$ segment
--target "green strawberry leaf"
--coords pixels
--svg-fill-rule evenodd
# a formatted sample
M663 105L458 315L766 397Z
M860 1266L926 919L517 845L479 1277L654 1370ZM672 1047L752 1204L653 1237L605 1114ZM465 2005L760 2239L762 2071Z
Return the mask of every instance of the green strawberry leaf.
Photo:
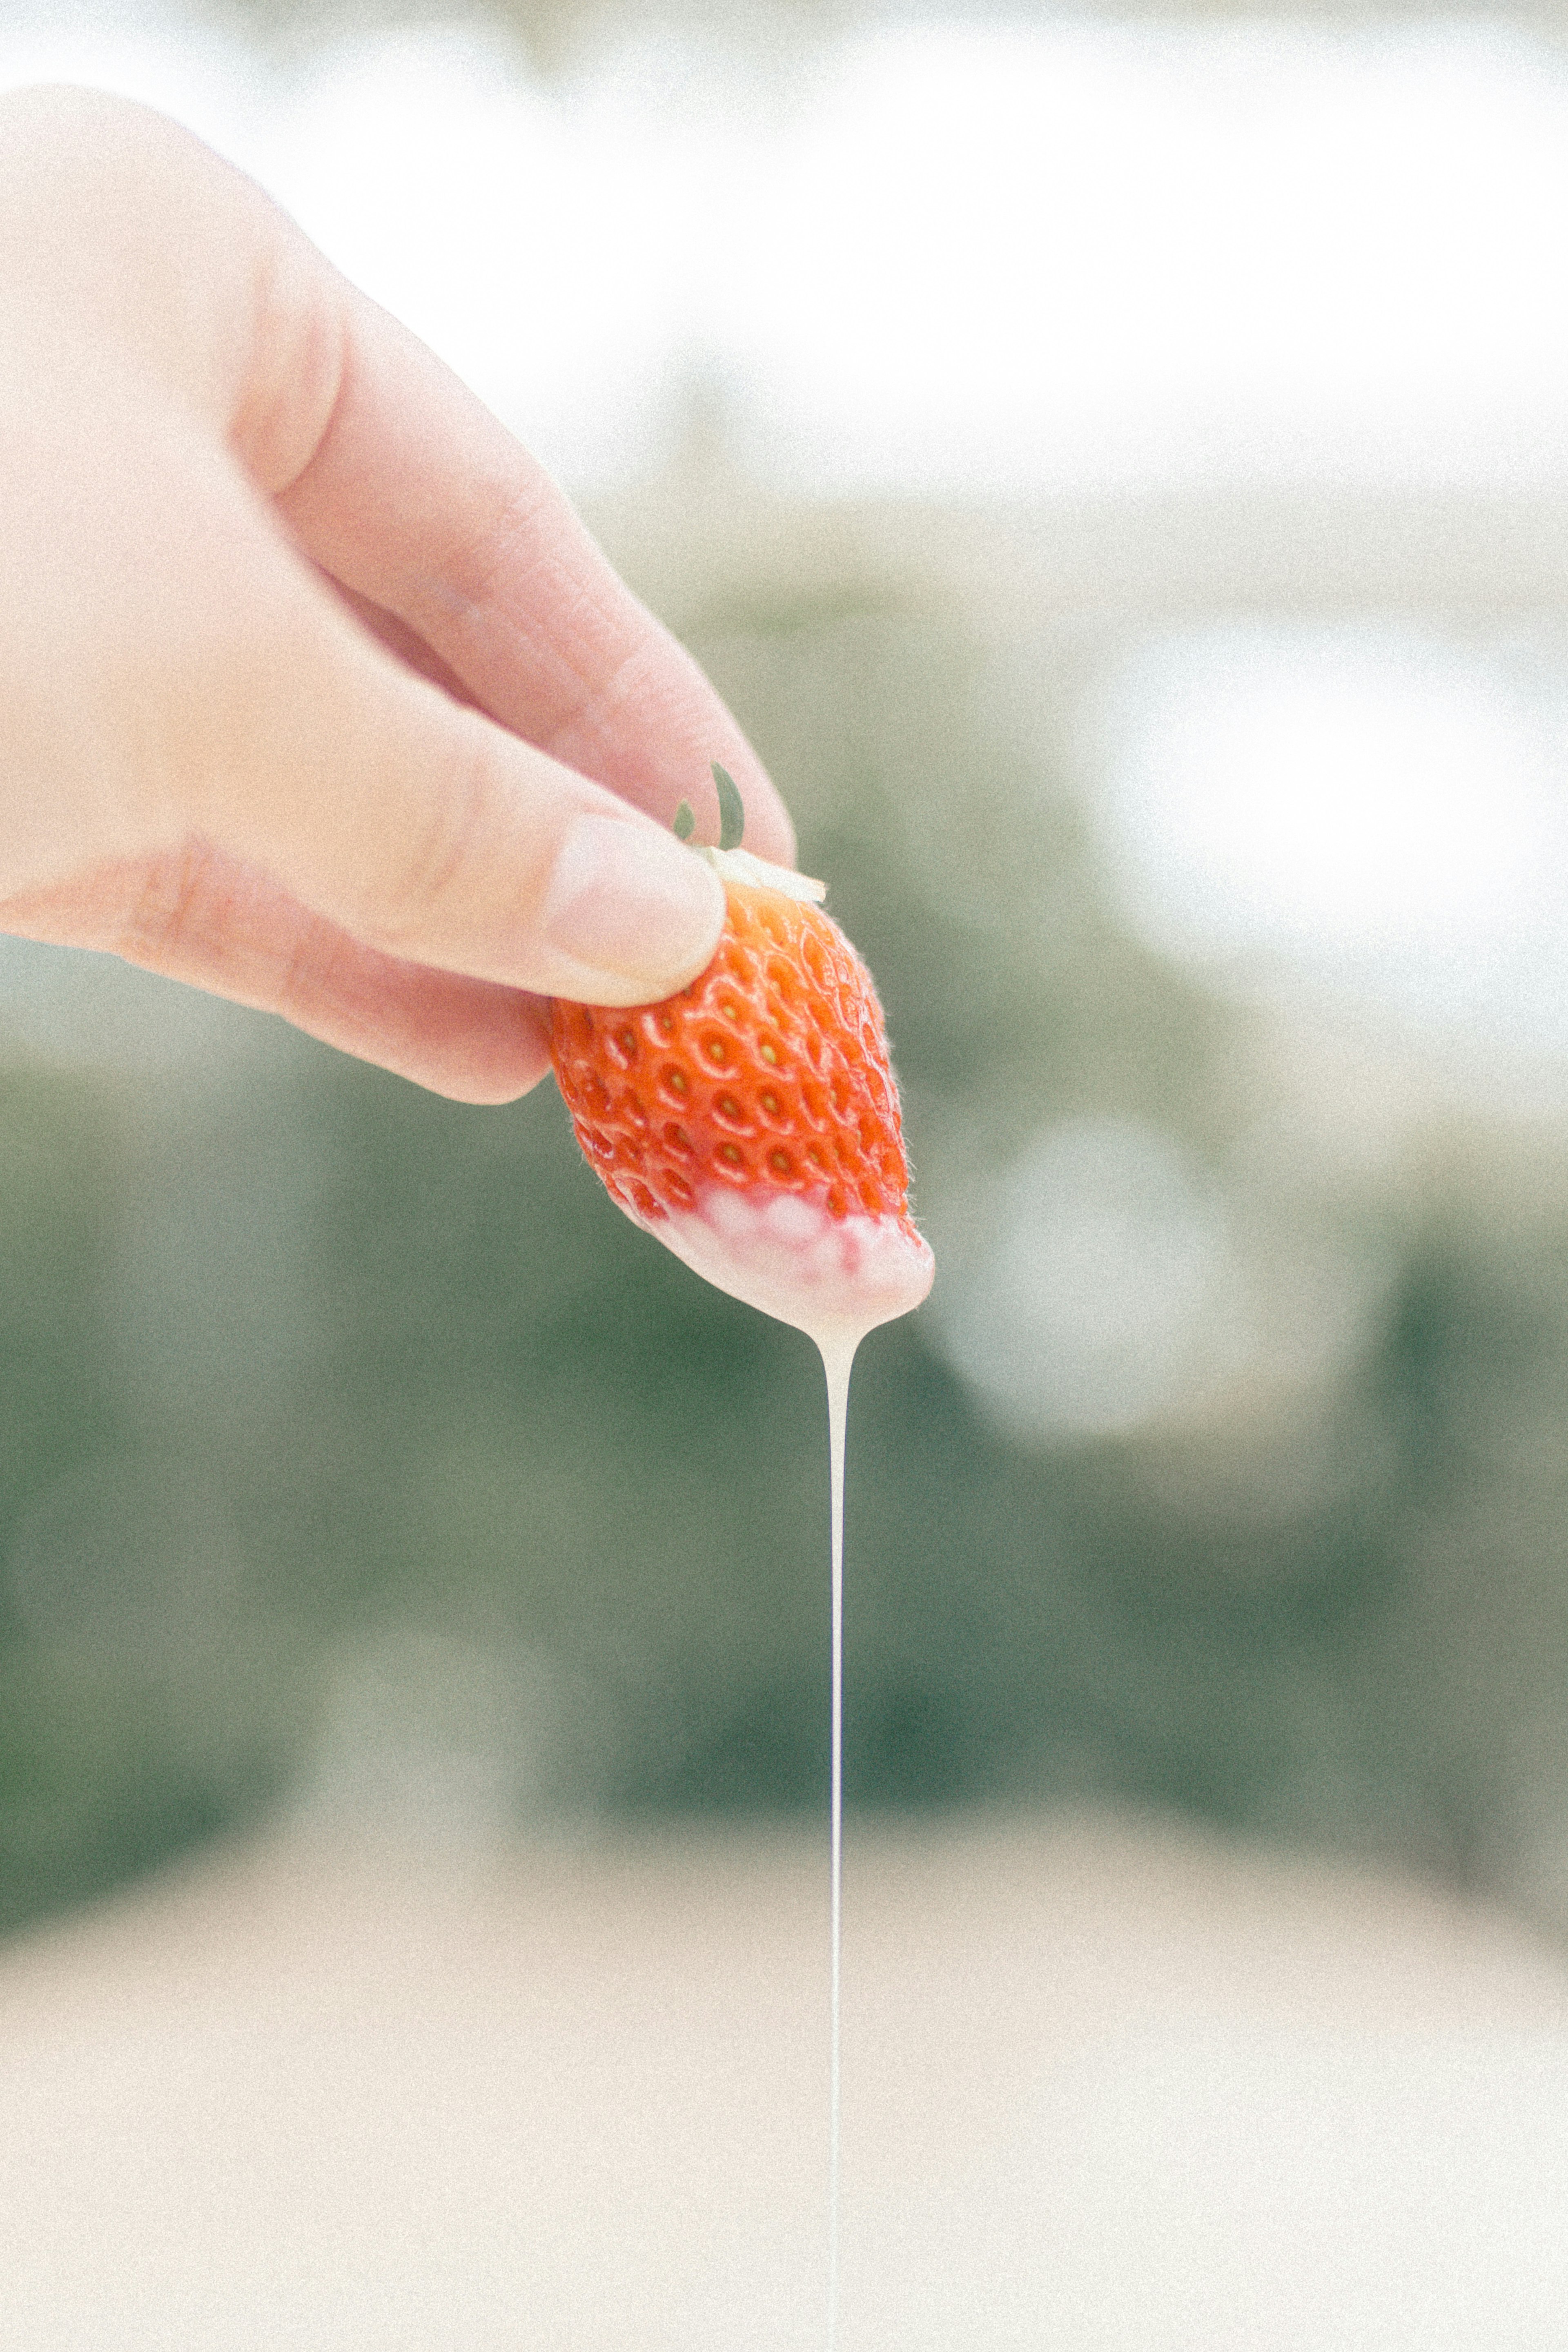
M721 821L719 849L728 852L740 846L744 834L745 819L744 804L737 788L727 770L715 761L712 771L717 792Z
M695 822L694 811L689 801L683 800L679 804L673 822L673 831L682 842L689 841L694 832Z

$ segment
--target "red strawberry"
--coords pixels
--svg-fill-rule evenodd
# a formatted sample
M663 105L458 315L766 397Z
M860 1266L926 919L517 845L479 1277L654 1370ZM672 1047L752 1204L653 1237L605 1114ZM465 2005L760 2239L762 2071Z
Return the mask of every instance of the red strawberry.
M821 1338L824 1328L862 1331L916 1305L930 1286L934 1260L909 1215L907 1167L883 1019L869 971L819 904L824 887L730 848L705 851L725 880L728 910L717 950L706 972L674 997L642 1009L596 1008L556 999L551 1007L552 1059L583 1152L624 1212L717 1286ZM724 776L727 824L739 797Z

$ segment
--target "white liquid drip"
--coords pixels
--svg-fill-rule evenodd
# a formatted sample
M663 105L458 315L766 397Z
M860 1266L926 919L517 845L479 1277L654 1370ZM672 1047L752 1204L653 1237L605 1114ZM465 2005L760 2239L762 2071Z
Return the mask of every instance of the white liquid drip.
M853 1359L867 1332L918 1307L931 1286L935 1264L928 1244L894 1220L858 1215L835 1222L822 1208L788 1195L761 1203L721 1189L710 1192L692 1212L648 1220L628 1213L714 1286L802 1331L820 1349L828 1391L831 1488L830 2095L829 2110L826 2344L830 2352L836 2345L840 2276L841 2115L841 1947L843 1687L843 1503L847 1402Z
M841 2154L841 1950L843 1691L843 1518L847 1403L853 1359L861 1334L819 1340L827 1381L830 1444L831 1659L831 1663L830 2087L828 2211L827 2348L835 2352L839 2298Z

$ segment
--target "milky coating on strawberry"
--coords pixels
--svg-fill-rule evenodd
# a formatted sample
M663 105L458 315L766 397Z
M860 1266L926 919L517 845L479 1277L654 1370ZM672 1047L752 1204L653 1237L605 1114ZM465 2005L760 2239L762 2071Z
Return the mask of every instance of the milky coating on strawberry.
M808 900L727 876L727 920L707 971L672 999L634 1010L552 1004L552 1059L582 1150L622 1209L716 1286L821 1339L826 1330L862 1332L918 1305L932 1283L933 1255L909 1217L907 1167L882 1012L869 971L832 920Z

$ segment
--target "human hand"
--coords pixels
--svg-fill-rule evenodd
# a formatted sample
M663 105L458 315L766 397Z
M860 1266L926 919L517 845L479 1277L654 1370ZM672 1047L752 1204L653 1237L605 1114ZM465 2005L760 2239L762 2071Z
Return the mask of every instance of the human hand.
M723 919L722 886L667 830L683 796L702 808L713 759L733 770L747 806L749 847L792 864L790 823L758 762L701 671L617 578L548 476L423 346L343 280L258 189L170 122L126 102L77 90L30 90L0 101L0 931L100 950L285 1017L308 1033L462 1100L509 1100L549 1068L544 996L636 1003L671 993L708 961Z

